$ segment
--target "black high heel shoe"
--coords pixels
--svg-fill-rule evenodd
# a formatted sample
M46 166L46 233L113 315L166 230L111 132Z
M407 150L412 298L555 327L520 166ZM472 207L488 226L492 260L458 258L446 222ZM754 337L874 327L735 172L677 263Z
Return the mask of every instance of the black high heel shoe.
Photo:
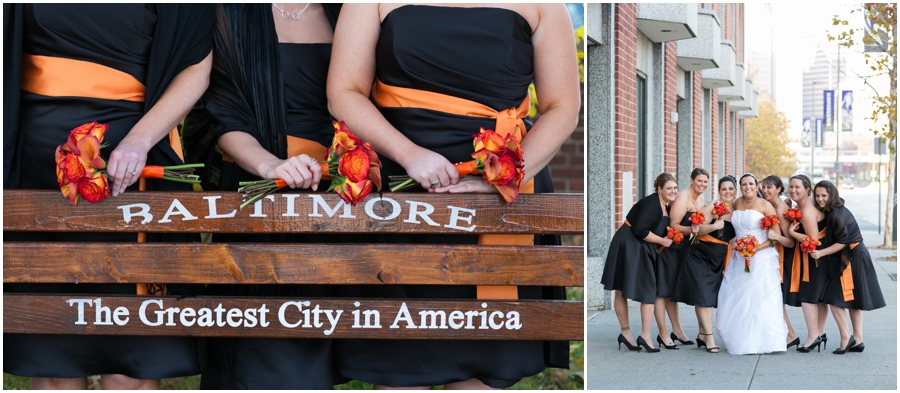
M797 351L799 352L806 353L810 352L813 348L817 348L817 352L821 352L820 344L822 343L821 335L814 340L814 341L811 345L807 347L803 347L799 345L797 347Z
M658 344L670 350L674 350L681 349L674 343L674 339L672 345L666 345L659 335L658 335L656 339Z
M788 343L786 348L790 348L792 346L797 346L799 347L800 342L799 337L797 338L789 343Z
M652 353L656 352L660 352L660 348L653 348L649 346L643 338L643 337L639 336L636 341L637 346L639 347L643 346L646 351Z
M854 346L856 342L855 338L852 334L851 336L846 347L842 350L839 348L833 351L834 354L845 354L848 350Z
M621 345L624 343L628 349L633 351L637 351L639 352L641 348L638 346L630 344L626 338L625 339L624 335L620 334L617 340L619 345L619 350L621 349Z
M692 341L688 339L687 341L682 340L677 337L674 332L671 332L670 334L670 338L673 340L673 344L675 340L679 341L682 345L693 345L696 344Z
M850 352L863 352L865 348L865 346L864 342L860 342L854 346L848 346L851 347L847 350Z
M709 334L699 333L697 338L695 338L697 342L697 347L700 348L701 346L706 347L706 351L709 353L718 353L719 351L719 346L711 347L708 346L706 341L700 338L699 336L710 336L713 334Z
M820 337L822 341L822 346L824 350L827 346L827 341L828 339L826 333L823 333Z

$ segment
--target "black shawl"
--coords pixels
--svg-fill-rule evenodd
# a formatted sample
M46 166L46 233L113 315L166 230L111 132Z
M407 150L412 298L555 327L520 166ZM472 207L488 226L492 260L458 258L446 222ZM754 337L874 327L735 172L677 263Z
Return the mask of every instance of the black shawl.
M213 44L214 15L210 4L157 4L157 18L150 54L145 95L145 113L157 102L174 77L186 68L200 62L209 54ZM19 104L24 16L24 4L3 4L4 17L4 161L3 188L18 188L20 180L18 168L22 159L19 155ZM148 162L157 165L173 165L182 162L170 147L167 139L163 138L148 154Z
M861 243L863 240L857 221L851 212L845 207L841 206L836 208L832 211L826 213L826 237L829 237L831 241L826 241L825 244L842 244L847 245L840 252L824 257L828 269L827 273L829 281L835 281L839 279L844 270L854 258L855 249L851 249L850 245L854 243Z
M209 152L217 139L225 133L232 131L242 131L253 135L266 150L281 158L287 158L286 123L286 112L277 36L270 3L260 4L223 4L215 6L217 21L215 32L215 53L210 86L203 98L205 109L211 117L207 119L209 123L208 136L191 136L192 150L199 157ZM331 27L335 27L341 4L322 4ZM195 130L202 132L199 125L195 125Z

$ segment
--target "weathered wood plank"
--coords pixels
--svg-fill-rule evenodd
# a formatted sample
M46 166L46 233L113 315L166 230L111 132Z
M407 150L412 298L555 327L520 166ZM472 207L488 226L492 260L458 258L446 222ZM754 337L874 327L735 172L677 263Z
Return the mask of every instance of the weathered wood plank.
M508 206L498 194L470 194L384 193L381 197L372 195L355 207L346 207L335 193L278 193L263 201L258 209L252 205L238 212L241 196L237 193L187 192L130 192L93 204L82 201L76 206L69 204L57 190L3 190L3 223L5 231L155 232L266 233L367 233L371 232L472 234L499 233L582 234L584 229L584 194L547 194L521 195L516 203Z
M133 296L39 295L4 294L4 333L181 336L214 337L230 336L238 337L347 338L380 339L551 340L583 340L584 303L568 301L515 301L367 299L321 299L200 297L190 298ZM376 328L372 312L367 329L365 311L377 310L380 327ZM442 323L439 315L433 320L421 311L443 311L446 319ZM394 323L404 303L410 319ZM101 299L102 310L99 321L109 325L98 325L96 299ZM200 317L208 313L213 326L199 326L207 321ZM82 308L82 318L79 322L79 304ZM453 310L463 311L453 318ZM262 326L262 315L268 326ZM332 310L330 315L323 310ZM354 311L359 317L356 322Z
M127 283L288 284L403 284L518 285L584 286L583 247L527 246L356 244L327 244L185 243L176 244L154 243L53 243L5 242L3 246L3 283Z

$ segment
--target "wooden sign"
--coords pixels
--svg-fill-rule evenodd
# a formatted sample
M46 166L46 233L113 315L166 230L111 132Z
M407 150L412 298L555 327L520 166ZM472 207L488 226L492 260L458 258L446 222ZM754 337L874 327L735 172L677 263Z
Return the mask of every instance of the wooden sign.
M464 198L455 194L395 193L373 194L356 206L346 205L335 193L278 193L271 195L240 211L241 195L237 193L185 192L129 192L92 204L82 201L74 207L56 190L3 190L4 231L151 232L264 233L369 233L373 232L473 234L494 233L522 234L529 233L552 234L583 234L584 194L544 194L520 195L519 200L510 206L497 194L467 194Z
M507 301L453 300L277 298L200 297L192 298L132 296L24 295L4 294L4 333L130 335L218 337L348 338L372 339L560 340L583 340L583 303L566 301Z

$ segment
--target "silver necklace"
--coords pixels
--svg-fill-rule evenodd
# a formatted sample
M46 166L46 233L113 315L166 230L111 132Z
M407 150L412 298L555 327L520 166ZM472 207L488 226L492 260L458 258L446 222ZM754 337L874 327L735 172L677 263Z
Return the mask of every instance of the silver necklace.
M307 3L305 7L300 11L295 13L291 13L280 8L274 3L271 4L280 13L282 18L286 19L295 20L299 20L299 17L306 11L310 4L311 3Z
M758 196L755 198L754 198L753 202L747 202L747 206L751 206L755 204L759 198ZM745 197L745 201L746 203L746 199Z

